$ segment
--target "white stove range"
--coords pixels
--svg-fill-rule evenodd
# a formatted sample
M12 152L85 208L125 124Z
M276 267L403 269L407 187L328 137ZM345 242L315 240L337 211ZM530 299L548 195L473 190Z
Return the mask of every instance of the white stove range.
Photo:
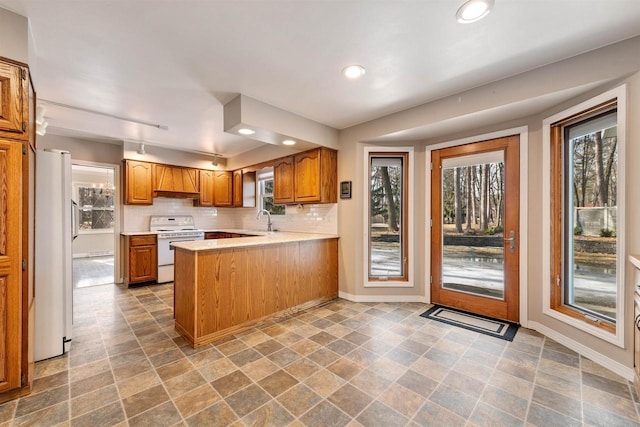
M158 245L158 283L172 282L174 279L174 251L171 243L176 242L202 240L204 239L204 232L195 228L193 217L189 215L184 215L180 216L151 216L150 223L150 231L157 233Z

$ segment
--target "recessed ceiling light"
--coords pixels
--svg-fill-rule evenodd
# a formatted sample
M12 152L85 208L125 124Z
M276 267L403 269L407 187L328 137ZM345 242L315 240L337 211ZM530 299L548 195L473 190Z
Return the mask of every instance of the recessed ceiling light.
M366 71L363 66L359 65L349 65L342 70L343 75L347 78L350 79L357 79L361 77L365 74Z
M456 14L457 21L460 23L471 23L479 20L489 14L494 4L494 0L468 0L459 8Z
M243 135L251 135L255 134L255 131L252 129L246 128L242 128L238 130L238 134L239 133Z
M288 139L283 141L282 140L282 144L291 146L296 144L296 141Z

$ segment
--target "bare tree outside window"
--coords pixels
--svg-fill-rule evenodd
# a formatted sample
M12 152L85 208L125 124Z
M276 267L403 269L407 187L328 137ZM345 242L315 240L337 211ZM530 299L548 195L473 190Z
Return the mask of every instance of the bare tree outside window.
M391 155L371 154L369 167L370 173L369 194L370 198L369 213L370 220L369 245L369 274L370 278L384 280L391 278L404 280L406 276L406 226L404 218L406 207L406 188L405 184L406 172L406 154Z

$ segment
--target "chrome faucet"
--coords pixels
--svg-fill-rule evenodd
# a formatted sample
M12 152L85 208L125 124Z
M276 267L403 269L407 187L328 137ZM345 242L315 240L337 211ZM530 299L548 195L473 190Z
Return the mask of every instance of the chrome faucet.
M266 214L268 218L268 222L267 224L268 228L267 231L271 232L272 230L272 224L270 212L265 209L261 209L263 210L259 210L256 217L256 220L259 220L261 214Z

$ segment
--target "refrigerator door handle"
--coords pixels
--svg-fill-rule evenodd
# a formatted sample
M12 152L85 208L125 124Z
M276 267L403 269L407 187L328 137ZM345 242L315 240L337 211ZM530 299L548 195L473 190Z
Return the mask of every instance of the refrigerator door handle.
M74 201L72 199L72 240L74 240L78 237L79 231L79 208L78 204Z

